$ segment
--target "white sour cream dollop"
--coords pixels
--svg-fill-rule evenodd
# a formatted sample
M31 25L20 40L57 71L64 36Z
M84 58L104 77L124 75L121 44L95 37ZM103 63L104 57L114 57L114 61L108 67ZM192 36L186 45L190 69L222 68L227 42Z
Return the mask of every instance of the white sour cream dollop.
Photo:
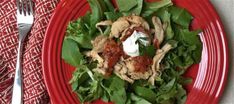
M124 41L123 41L122 45L123 43L123 49L126 54L132 57L138 56L140 55L139 50L139 46L138 42L136 42L138 39L144 37L142 38L147 37L148 37L147 35L142 32L140 32L134 31L133 34ZM140 39L141 43L146 46L150 43L147 38L147 40L144 39Z

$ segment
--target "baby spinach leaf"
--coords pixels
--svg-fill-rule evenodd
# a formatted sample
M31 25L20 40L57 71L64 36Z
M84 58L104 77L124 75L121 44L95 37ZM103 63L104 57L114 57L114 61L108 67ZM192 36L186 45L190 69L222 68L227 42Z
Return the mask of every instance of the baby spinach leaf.
M184 28L188 28L190 23L192 19L193 18L189 12L182 8L177 7L175 6L171 6L169 10L169 11L172 15L172 19L173 21L174 22L184 27Z
M92 13L90 17L91 26L93 26L98 22L100 21L103 16L103 12L104 12L102 9L101 5L98 0L88 0L88 2L90 6Z
M73 77L71 81L69 82L74 86L73 89L78 95L79 98L81 102L86 102L86 101L90 102L95 100L101 97L102 97L104 91L100 84L102 79L97 79L97 78L93 72L89 70L87 66L83 65L80 65L73 74Z
M114 21L118 19L118 18L122 16L122 13L116 12L118 13L114 12L106 12L104 13L107 19L110 20Z
M113 78L111 84L110 83L109 89L111 92L110 99L116 103L114 104L125 104L126 100L127 102L127 97L125 87L125 81L116 76L114 77Z
M91 40L92 38L90 34L88 33L89 29L89 25L85 22L83 21L86 21L84 17L82 17L77 20L69 23L69 24L66 31L66 36L67 34L66 38L71 39L75 41L79 44L79 47L90 49L92 48Z
M124 12L128 11L137 5L137 4L136 0L116 0L118 7L118 8L120 12Z
M101 81L95 80L97 81L91 81L90 84L90 88L89 95L86 97L90 97L91 99L85 101L93 101L100 98L102 96L103 92L103 90L101 86L100 85Z
M155 92L147 88L139 86L137 86L134 88L134 92L139 96L145 99L146 99L152 103L154 103L157 95L154 93Z
M76 36L71 35L66 37L67 39L71 39L75 41L79 44L79 48L80 47L88 49L92 49L91 39L92 38L87 35L89 34L80 34Z
M156 50L154 46L152 45L147 46L145 48L145 52L143 53L151 57L155 57L154 56L156 52Z
M113 90L117 90L122 87L125 87L125 81L116 76L115 75L112 79L112 81L109 87L109 89Z
M155 16L156 12L157 14L159 10L163 8L167 8L171 6L172 4L173 6L173 2L170 0L159 0L161 1L153 2L144 2L143 4L143 8L141 14L141 16L145 18L152 28L153 24L151 22L152 16Z
M201 31L190 31L186 29L182 30L181 30L180 34L181 32L181 38L184 40L182 41L190 45L201 45L201 42L199 38L198 33Z
M140 37L136 42L137 45L138 43L139 47L139 51L141 56L148 55L146 56L154 57L156 50L154 46L153 45L149 45L145 46L143 41L146 41L150 39L147 37Z
M137 4L137 5L133 8L128 11L122 13L125 15L132 15L130 14L140 15L142 10L143 4L143 0L136 0Z
M91 25L90 21L91 13L90 11L87 11L85 15L82 17L80 17L83 21L84 22L87 29L90 29L90 23ZM78 18L78 20L79 20L79 19Z
M95 33L97 29L96 29L95 25L102 20L104 16L104 12L106 11L106 7L105 6L104 1L100 0L87 0L89 4L92 11L92 13L90 17L90 24L91 28L89 32L89 34L91 34L93 36L97 35Z
M151 20L151 15L155 13L155 11L151 10L145 10L143 9L141 13L141 16L145 18L146 18L147 22L150 22Z
M115 12L115 9L111 1L112 0L104 0L104 2L108 10L108 11L113 12Z
M119 88L118 90L114 91L113 92L111 96L110 97L111 101L115 102L115 104L125 104L125 103L127 99L126 98L126 93L125 88Z
M73 84L72 85L72 90L75 91L76 91L79 86L85 81L89 80L89 75L87 73L86 67L82 65L81 64L78 68L77 67L75 71L74 71L72 76L73 76L69 83Z
M167 25L166 29L165 30L165 40L168 40L173 38L174 36L174 32L171 25L171 14L169 13L167 8L163 8L158 11L156 12L158 13L156 13L158 17L160 17L163 23Z
M152 57L155 55L156 50L154 46L153 45L145 46L141 44L139 44L139 48L140 56L144 56L145 55Z
M171 81L164 86L161 86L159 90L159 93L157 94L156 101L160 103L161 102L167 101L174 97L175 97L176 93L177 93L176 86L176 81L177 80L173 79Z
M183 85L177 84L177 88L176 99L177 104L185 104L186 99L187 97L185 89L181 86Z
M133 93L130 93L130 97L132 101L132 103L130 103L130 104L134 103L132 104L153 104L151 103L143 98L142 98L138 96Z
M109 102L109 96L107 92L105 91L104 90L102 97L101 96L102 101L107 102Z
M82 33L87 34L85 33L89 33L86 31L89 31L88 28L86 28L85 24L87 23L84 23L82 18L79 18L78 20L70 22L67 27L66 31L66 35L76 35Z
M185 66L184 65L182 58L184 57L180 56L175 56L173 59L174 64L179 67L181 68Z
M166 42L169 43L173 48L177 48L178 44L178 41L174 40L170 40Z
M77 91L78 97L79 95L80 100L82 103L85 102L91 102L98 99L99 98L100 98L103 92L103 90L100 85L100 83L99 85L100 81L90 81L88 84L88 86L80 86L78 90Z
M189 78L181 76L180 77L178 80L178 83L182 85L187 85L192 83L193 79L191 78ZM183 73L184 72L180 73L182 76Z
M173 5L173 2L170 0L159 0L161 1L153 2L145 2L144 5L144 10L147 10L145 11L150 10L157 11L159 9L163 7L167 7Z
M63 42L62 49L62 57L65 61L66 62L71 65L76 66L80 65L81 64L82 64L83 59L83 55L80 53L78 45L74 40L69 39L65 38Z
M200 30L192 31L187 30L189 29L181 29L181 28L177 26L173 26L177 29L176 30L174 39L179 41L179 47L175 50L176 54L181 58L175 59L177 60L181 60L181 63L185 63L182 65L181 64L179 65L184 67L184 69L195 63L199 63L201 59L202 44L199 37L198 32L199 34ZM178 63L177 64L178 66Z
M164 94L166 92L170 91L172 89L176 82L176 79L174 78L172 79L166 84L160 87L158 94L159 95Z
M195 63L199 63L201 59L202 51L202 45L200 44L201 45L197 45L197 47L195 51L193 51L192 55L192 59L193 58Z

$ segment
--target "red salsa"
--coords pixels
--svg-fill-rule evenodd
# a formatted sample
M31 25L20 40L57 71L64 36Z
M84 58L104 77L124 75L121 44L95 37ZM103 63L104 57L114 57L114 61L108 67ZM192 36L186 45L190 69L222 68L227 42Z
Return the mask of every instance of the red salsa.
M148 67L152 64L152 59L150 57L146 56L135 56L137 57L133 57L133 61L134 61L133 65L134 65L136 73L137 72L143 72L147 71Z
M104 45L104 49L103 54L106 61L107 59L108 67L109 69L113 67L119 60L120 58L123 54L123 52L120 46L121 45L118 45L114 40L110 40Z

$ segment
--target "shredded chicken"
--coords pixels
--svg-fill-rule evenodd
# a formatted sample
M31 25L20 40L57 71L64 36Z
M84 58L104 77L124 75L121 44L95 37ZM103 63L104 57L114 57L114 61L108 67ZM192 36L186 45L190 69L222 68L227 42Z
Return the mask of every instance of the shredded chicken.
M119 19L112 24L110 38L114 37L117 38L119 37L122 31L123 31L130 26L129 22L126 20Z
M112 21L108 20L104 21L102 21L96 24L96 28L102 33L100 34L104 34L100 26L107 26L112 25Z
M106 69L101 67L96 67L98 68L94 68L93 71L99 73L103 75L106 75L107 74L107 70Z
M114 73L122 79L128 81L129 83L133 83L135 81L132 79L127 76L128 69L125 62L124 61L122 57L121 59L114 67Z
M135 27L139 27L141 25L137 24L132 24L130 27L125 29L122 33L120 39L121 40L126 36L124 35L130 34L127 32L130 32L129 29L133 29Z
M138 26L142 26L144 29L149 30L150 30L149 24L141 17L140 16L130 15L132 16L127 16L121 17L116 21L112 24L110 37L113 38L111 37L115 37L117 38L121 36L119 35L124 35L120 33L124 33L125 30L125 32L130 28L132 28Z
M96 28L102 33L100 26L104 26L111 25L111 32L109 36L110 37L103 36L105 35L100 35L93 40L92 42L93 48L90 52L86 52L86 55L94 60L97 60L98 62L97 68L93 69L93 71L106 75L110 71L108 68L108 61L103 58L105 56L101 56L98 54L103 54L104 50L104 46L108 41L109 39L113 38L113 37L122 39L127 36L132 34L131 32L136 29L136 30L140 31L147 32L148 35L154 34L154 39L156 39L158 44L158 46L163 42L164 36L164 30L166 29L167 25L168 24L162 24L159 18L155 16L152 18L153 26L154 24L154 29L150 29L149 25L142 17L134 15L130 15L132 16L128 16L120 17L119 19L112 23L113 22L108 20L106 21L102 21L96 24ZM134 80L143 79L147 80L148 78L148 82L154 85L155 79L158 75L158 73L160 70L160 63L162 59L163 59L165 55L172 47L171 45L167 43L162 48L158 47L156 54L153 58L153 62L152 64L152 59L148 67L146 68L140 68L145 70L143 71L145 72L137 71L136 70L136 69L133 58L131 57L127 59L124 59L122 55L121 58L117 60L117 63L110 70L122 79L125 80L130 83L134 83Z
M133 80L144 79L148 79L152 74L152 69L151 71L149 66L149 69L147 71L143 72L136 72L135 68L134 67L133 60L130 58L125 60L122 58L114 67L114 73L122 79L128 81L129 83L133 83L135 81Z
M126 65L128 69L128 74L127 72L128 76L131 76L129 77L135 80L140 79L148 79L150 75L151 76L152 75L152 71L150 70L150 66L147 70L146 68L147 71L143 72L136 72L135 69L133 62L134 61L130 59L132 58L128 59L126 62Z
M90 57L94 60L97 60L98 62L98 67L103 67L104 65L104 59L97 53L99 53L103 52L105 43L106 43L108 39L107 37L103 35L100 35L96 37L95 40L91 41L92 45L93 45L93 49L90 51L85 53L86 56Z
M164 36L164 31L163 26L160 19L158 17L154 16L152 18L152 22L154 26L155 30L154 38L157 40L157 46L158 46L163 42Z
M92 50L92 51L85 52L85 54L87 57L91 57L95 62L97 59L98 63L99 64L103 64L104 63L104 59L95 51Z
M153 85L154 85L155 79L155 78L157 75L157 71L161 70L160 69L160 63L161 61L164 57L167 52L168 54L168 51L172 49L172 45L168 43L166 44L165 44L162 48L157 50L156 53L156 54L153 59L153 64L151 68L153 73L151 77L150 77L148 81Z
M103 54L105 51L104 49L106 44L108 43L106 42L110 42L108 37L107 37L103 35L100 35L98 36L91 42L93 46L93 49L91 51L87 52L85 52L85 54L87 57L91 57L93 61L94 60L95 61L96 60L98 61L97 68L93 69L93 71L100 73L104 75L110 74L111 72L109 71L112 71L112 68L109 68L109 60L106 60L106 59ZM113 61L112 59L111 61Z
M103 52L105 43L106 43L108 39L109 38L103 35L100 35L96 37L94 41L91 41L92 45L93 45L93 49L92 50L98 53Z
M97 72L103 75L107 75L108 70L106 69L108 69L107 66L107 61L102 58L96 51L92 50L90 51L85 53L85 54L87 57L91 57L92 59L92 60L96 61L97 60L98 61L97 66L97 67L92 70L96 72Z
M142 17L133 15L131 16L129 16L125 17L127 21L128 20L130 23L135 24L139 24L143 27L148 30L150 29L149 25Z

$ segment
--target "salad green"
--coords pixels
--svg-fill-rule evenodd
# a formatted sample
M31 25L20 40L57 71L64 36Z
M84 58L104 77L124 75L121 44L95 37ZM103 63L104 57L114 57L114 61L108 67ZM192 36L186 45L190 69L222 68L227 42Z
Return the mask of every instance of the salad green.
M63 43L62 50L62 57L67 63L76 67L76 69L73 73L70 83L73 91L78 95L80 102L91 102L100 98L104 101L108 102L110 101L116 104L181 104L185 103L187 94L183 86L191 82L191 78L186 78L182 76L191 65L200 62L202 46L202 44L199 38L198 34L201 30L190 31L189 27L192 17L189 12L182 8L175 6L171 0L162 0L158 2L149 3L143 0L116 0L118 10L113 6L111 0L87 0L91 8L91 12L88 11L84 16L80 17L76 20L69 23ZM131 15L132 14L138 15L142 17L153 27L151 20L152 16L156 16L161 19L162 23L166 24L165 31L165 38L162 44L169 43L174 48L167 53L160 64L162 65L160 75L155 80L155 85L151 85L148 81L141 79L136 81L132 84L120 78L114 74L108 77L102 75L93 71L93 68L97 67L97 62L84 55L84 52L91 50L93 47L91 42L99 35L101 34L95 26L99 22L103 20L110 20L114 21L123 16ZM156 49L155 47L151 45L147 46L141 45L139 41L140 56L146 54L152 57L155 55ZM111 25L101 29L104 29L104 36L110 34Z

